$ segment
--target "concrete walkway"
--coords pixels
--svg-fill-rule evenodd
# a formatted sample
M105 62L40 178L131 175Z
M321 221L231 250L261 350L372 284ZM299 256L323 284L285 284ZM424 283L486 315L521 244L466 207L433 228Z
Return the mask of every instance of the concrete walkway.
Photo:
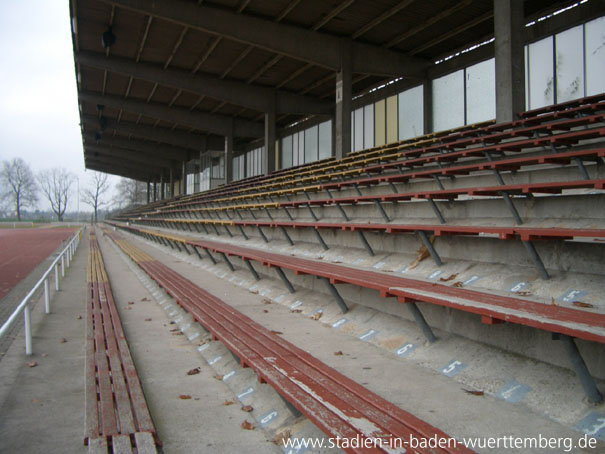
M116 303L154 422L163 446L160 452L181 453L245 452L254 445L254 452L265 453L282 452L261 430L243 430L239 425L250 415L241 411L230 390L220 381L214 378L215 373L186 339L170 331L174 328L148 291L134 276L127 264L107 241L100 240L101 247ZM15 339L0 362L0 453L86 453L88 448L83 445L85 403L84 398L86 272L88 256L88 235L84 235L58 294L51 301L52 314L44 316L44 303L39 301L32 313L34 355L25 357L22 327L17 331ZM187 376L188 371L199 367L201 373ZM181 400L181 395L192 396ZM36 367L27 366L35 361Z
M84 356L86 283L86 275L88 248L88 236L84 235L72 262L60 284L60 290L51 300L51 314L44 315L44 301L38 301L32 313L33 354L30 358L25 355L23 329L19 329L13 342L0 362L0 453L83 453L88 451L83 445L84 420ZM26 363L33 363L37 366L29 367Z

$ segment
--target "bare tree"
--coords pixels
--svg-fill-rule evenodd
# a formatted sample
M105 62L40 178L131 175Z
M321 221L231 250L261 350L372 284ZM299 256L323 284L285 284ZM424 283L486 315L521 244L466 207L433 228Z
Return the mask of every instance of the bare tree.
M3 198L8 198L10 203L15 209L18 221L21 221L21 209L27 207L34 207L37 201L37 187L35 177L27 163L22 158L15 158L10 161L3 161L0 173L0 180Z
M59 222L63 222L63 217L67 207L70 189L75 176L64 168L54 168L39 173L38 177L38 181L43 192L46 197L50 202L52 211L56 214Z
M94 212L94 223L97 223L98 211L99 208L107 203L101 200L101 197L109 190L110 186L108 179L108 174L94 171L93 172L89 181L89 186L83 190L81 201L93 208Z
M147 183L125 178L121 178L115 187L117 193L118 203L119 207L146 203L147 199Z

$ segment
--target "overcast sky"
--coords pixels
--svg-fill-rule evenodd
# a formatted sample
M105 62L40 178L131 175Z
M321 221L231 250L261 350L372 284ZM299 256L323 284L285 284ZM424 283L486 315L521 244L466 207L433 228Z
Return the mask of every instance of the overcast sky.
M0 0L0 53L2 60L0 71L0 161L20 157L28 163L34 172L53 167L64 167L77 176L81 190L89 182L91 171L84 171L83 151L79 125L79 118L68 0ZM77 210L76 195L77 185L74 181L72 194L67 211ZM48 208L40 193L39 208ZM87 206L80 202L80 210L90 210ZM111 177L112 184L117 181L118 177Z

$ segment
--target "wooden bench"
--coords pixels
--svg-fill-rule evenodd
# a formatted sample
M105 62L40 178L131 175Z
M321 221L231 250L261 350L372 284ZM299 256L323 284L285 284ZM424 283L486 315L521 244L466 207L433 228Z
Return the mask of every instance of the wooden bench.
M107 454L109 450L115 454L131 453L134 446L139 454L155 453L159 442L119 318L95 233L91 233L88 268L88 291L86 320L85 427L84 441L89 447L89 452Z

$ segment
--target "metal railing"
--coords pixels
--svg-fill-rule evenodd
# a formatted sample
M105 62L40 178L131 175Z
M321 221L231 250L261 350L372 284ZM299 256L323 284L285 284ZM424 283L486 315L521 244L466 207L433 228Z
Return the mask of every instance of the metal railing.
M20 303L0 329L0 340L4 337L12 326L17 320L22 311L24 315L25 333L25 343L26 355L32 355L32 349L31 312L30 304L30 300L42 284L44 288L45 314L50 314L50 301L49 278L54 269L54 275L55 291L59 291L59 261L61 264L61 277L65 277L65 268L69 267L80 241L81 231L79 230L71 239L66 246L52 263L40 279Z

